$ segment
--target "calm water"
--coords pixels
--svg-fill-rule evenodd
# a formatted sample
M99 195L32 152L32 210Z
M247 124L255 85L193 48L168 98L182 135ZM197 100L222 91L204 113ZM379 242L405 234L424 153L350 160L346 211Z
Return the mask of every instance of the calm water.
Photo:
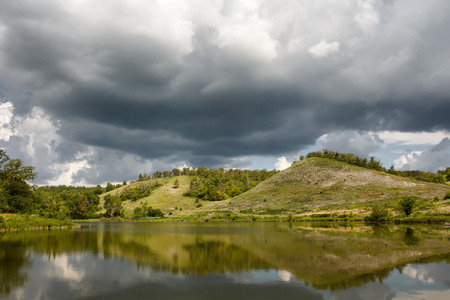
M270 223L228 223L224 224L164 223L128 224L83 224L81 229L74 230L4 233L0 235L0 299L234 299L450 299L450 231L442 226L400 227L334 227L302 224Z

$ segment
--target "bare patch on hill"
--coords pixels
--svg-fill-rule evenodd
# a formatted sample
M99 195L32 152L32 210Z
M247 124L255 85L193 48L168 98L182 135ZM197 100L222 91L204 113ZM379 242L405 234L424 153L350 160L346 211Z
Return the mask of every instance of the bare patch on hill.
M423 185L403 178L370 170L365 170L360 168L333 162L329 166L317 165L309 163L299 163L298 166L294 166L284 172L277 175L267 180L267 182L254 188L254 192L263 191L274 187L286 185L309 186L325 188L329 188L335 186L344 189L351 187L364 186L368 185L375 186L379 186L387 188L404 188L417 187Z

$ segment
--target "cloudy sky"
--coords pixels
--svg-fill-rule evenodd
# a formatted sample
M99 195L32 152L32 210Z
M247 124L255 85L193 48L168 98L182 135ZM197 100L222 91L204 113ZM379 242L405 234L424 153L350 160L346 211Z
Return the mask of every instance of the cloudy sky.
M94 184L136 179L139 173L188 166L283 169L301 154L325 148L342 152L352 152L365 157L373 155L387 168L392 164L398 169L419 169L434 172L450 165L450 2L446 0L286 0L282 1L170 0L159 1L123 0L98 1L90 0L0 0L0 145L12 157L20 158L39 171L38 184Z

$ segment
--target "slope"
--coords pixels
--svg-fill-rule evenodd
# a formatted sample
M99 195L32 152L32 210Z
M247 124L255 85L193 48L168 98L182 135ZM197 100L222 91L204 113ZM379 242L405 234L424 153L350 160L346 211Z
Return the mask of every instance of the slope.
M158 179L159 187L151 192L150 196L134 201L129 200L122 202L126 216L132 216L134 208L143 204L161 209L166 216L195 219L199 220L213 218L216 212L244 216L261 215L286 215L290 213L298 215L310 214L320 212L332 212L347 213L351 212L355 215L363 215L368 214L373 203L378 202L384 203L393 211L398 205L398 200L404 196L414 196L431 199L437 195L442 199L446 193L450 193L450 185L428 183L371 170L329 159L314 157L295 163L287 169L271 177L245 193L233 198L222 201L211 202L183 196L188 189L192 176L181 176ZM437 203L429 200L425 212L450 213L450 199ZM128 188L150 183L145 181L131 183ZM122 187L108 193L119 195L126 187ZM180 184L178 188L174 188L174 183L177 178ZM101 195L101 205L103 205L103 199L106 194Z
M263 182L254 188L232 199L213 205L218 209L231 209L236 212L249 213L256 213L281 214L290 212L297 213L330 210L349 210L367 209L371 206L373 201L381 201L391 207L395 205L397 200L404 196L416 196L431 199L436 195L442 198L450 189L448 185L429 183L405 178L381 172L371 170L325 158L310 158L294 163L291 167ZM444 212L448 206L443 208Z

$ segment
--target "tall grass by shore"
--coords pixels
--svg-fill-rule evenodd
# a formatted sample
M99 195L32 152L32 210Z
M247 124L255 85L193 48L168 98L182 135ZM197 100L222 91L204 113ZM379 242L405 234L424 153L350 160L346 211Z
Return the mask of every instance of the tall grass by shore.
M10 231L27 230L40 230L61 229L65 229L79 227L71 222L39 217L37 216L24 215L6 214L2 214L0 217L0 232Z

